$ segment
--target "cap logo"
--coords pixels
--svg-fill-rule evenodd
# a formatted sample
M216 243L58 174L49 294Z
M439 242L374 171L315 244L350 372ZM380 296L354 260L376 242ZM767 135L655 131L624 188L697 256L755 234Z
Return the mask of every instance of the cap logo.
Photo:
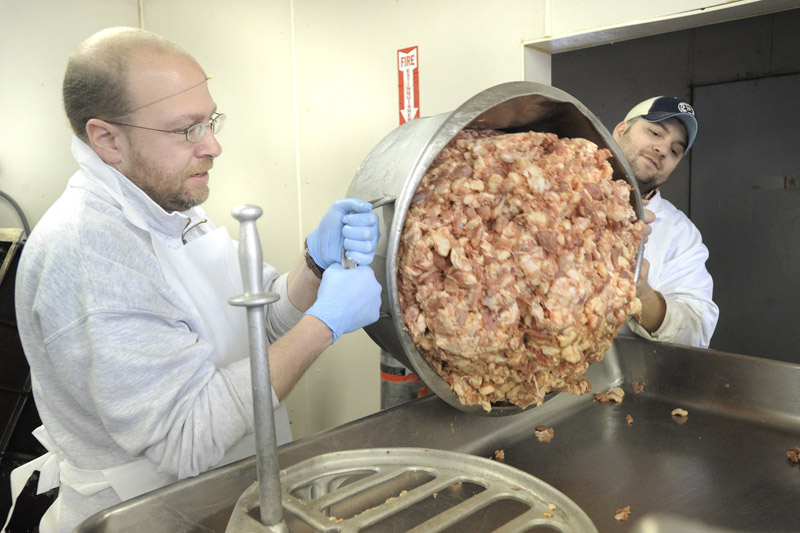
M695 114L693 108L688 104L684 102L680 102L678 105L678 110L683 113L687 113L693 115Z

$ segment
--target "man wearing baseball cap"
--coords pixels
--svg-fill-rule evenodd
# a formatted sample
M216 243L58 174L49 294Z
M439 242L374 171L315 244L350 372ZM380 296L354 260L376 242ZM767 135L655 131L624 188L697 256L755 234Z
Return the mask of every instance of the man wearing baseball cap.
M691 105L675 97L657 96L646 100L633 107L623 120L613 129L613 136L621 148L637 180L642 197L646 200L647 209L655 213L655 220L650 224L652 229L645 247L637 294L643 304L639 320L629 319L630 328L643 338L707 348L717 323L719 311L712 299L713 281L705 266L709 254L699 231L686 215L661 196L659 189L665 183L685 154L694 144L698 129L697 117Z

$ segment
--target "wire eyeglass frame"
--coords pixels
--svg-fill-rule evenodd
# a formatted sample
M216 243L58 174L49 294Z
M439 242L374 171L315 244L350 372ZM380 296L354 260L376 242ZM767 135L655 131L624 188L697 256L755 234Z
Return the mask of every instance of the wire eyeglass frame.
M215 136L221 131L225 121L226 115L223 113L214 113L211 117L209 123L201 122L196 123L185 129L181 130L166 130L106 120L104 122L114 125L131 127L148 130L162 132L166 133L183 134L189 143L198 143L204 138L207 130L210 130Z

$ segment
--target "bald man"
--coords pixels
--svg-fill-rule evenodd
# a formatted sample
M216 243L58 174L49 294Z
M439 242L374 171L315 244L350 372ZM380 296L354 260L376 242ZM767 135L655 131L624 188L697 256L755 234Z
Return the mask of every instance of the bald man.
M59 498L41 521L41 531L69 531L90 515L129 498L254 453L252 393L246 313L227 304L230 297L244 293L236 249L225 228L216 228L199 205L208 198L212 166L222 150L217 138L225 121L209 91L208 76L196 61L180 47L152 33L132 28L109 28L90 37L70 56L63 83L65 110L74 133L71 149L80 168L70 179L66 190L39 222L25 246L17 276L16 306L21 339L31 370L33 393L43 424L35 433L49 453L11 475L17 491L33 470L42 470L41 478L54 481L45 490L60 483ZM311 363L341 335L374 322L379 317L380 287L370 266L378 239L377 218L366 201L347 199L335 202L306 240L306 251L291 271L282 275L264 263L264 290L280 294L280 300L265 309L278 443L292 439L283 400ZM340 265L343 248L358 267L345 270Z

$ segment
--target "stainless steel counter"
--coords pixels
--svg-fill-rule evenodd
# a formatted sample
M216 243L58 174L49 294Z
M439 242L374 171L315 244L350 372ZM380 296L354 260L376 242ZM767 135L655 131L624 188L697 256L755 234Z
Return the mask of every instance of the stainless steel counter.
M431 395L279 447L278 454L282 469L322 453L347 449L393 447L418 447L458 451L486 457L504 449L505 463L533 475L566 494L588 514L599 531L642 532L640 520L646 517L651 524L683 523L683 531L717 531L781 532L800 531L800 466L787 460L786 449L800 445L800 365L720 352L653 343L630 337L618 337L603 362L592 366L588 376L595 392L605 392L610 386L621 386L627 395L621 404L598 403L589 395L578 397L564 393L552 395L543 405L509 417L485 417L463 413ZM92 517L76 530L82 532L109 531L224 531L236 500L255 479L255 460L250 458L136 498ZM536 425L553 426L556 434L550 443L539 442L533 434ZM626 523L614 520L615 510L630 505L630 518ZM671 410L679 407L689 411L686 418L672 417ZM644 384L644 391L637 394L631 389L634 381ZM626 414L633 418L632 424L625 423Z

